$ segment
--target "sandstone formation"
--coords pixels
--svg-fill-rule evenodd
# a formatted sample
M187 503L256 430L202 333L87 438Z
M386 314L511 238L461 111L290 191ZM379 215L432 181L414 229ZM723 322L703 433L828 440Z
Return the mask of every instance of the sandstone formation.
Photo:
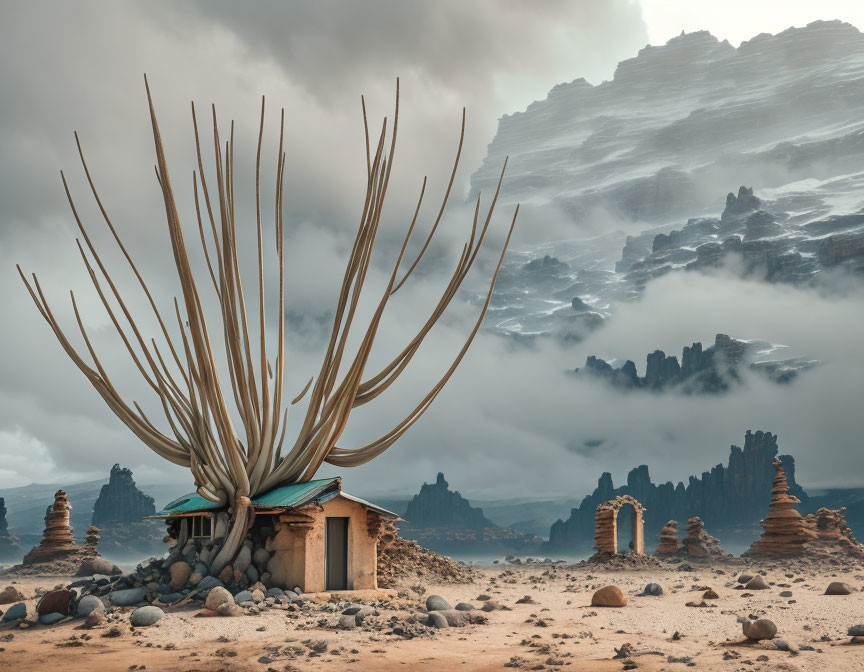
M762 342L744 342L722 334L717 334L713 345L703 350L702 342L693 343L691 347L684 347L680 365L677 357L658 350L647 356L645 376L639 377L634 361L628 360L621 368L614 368L604 360L592 355L588 357L584 367L573 372L580 377L591 377L605 381L619 389L661 391L673 389L690 394L716 394L728 391L733 385L742 383L744 371L749 370L764 374L776 383L788 383L801 372L819 365L818 360L784 360L781 367L777 362L758 362L754 361Z
M723 551L719 544L719 540L705 532L703 528L703 522L698 516L688 519L687 536L682 543L684 549L687 555L691 557L702 558L723 555Z
M672 520L667 522L661 530L659 536L659 544L656 550L656 554L661 555L672 555L678 553L679 549L679 541L678 536L677 521Z
M816 539L809 541L806 546L806 550L809 555L821 556L846 555L858 558L864 558L864 546L856 539L851 530L847 525L844 514L846 508L832 509L821 507L813 514L808 514L805 519L808 526L816 535Z
M102 486L99 496L94 505L91 525L101 528L109 527L119 523L138 522L144 517L155 513L154 499L140 491L133 480L131 470L122 467L115 463L111 469L108 483Z
M449 490L449 486L442 473L438 473L435 484L423 483L419 494L415 495L406 510L404 517L410 526L420 528L444 527L462 529L481 529L498 527L484 516L482 509L472 507L466 499L461 496L459 492Z
M684 520L697 515L712 529L755 526L768 508L771 486L774 474L773 462L778 458L783 464L792 493L805 503L809 498L794 478L794 459L790 456L778 456L777 436L771 433L746 431L743 449L732 445L727 466L719 464L698 476L691 476L687 484L669 482L656 484L651 481L647 465L639 466L628 474L626 485L614 488L610 472L602 475L594 492L583 499L579 507L572 509L568 521L559 520L551 526L548 545L549 551L587 550L593 537L595 513L598 505L621 495L631 495L645 507L645 531L648 538L655 539L668 519Z
M41 543L30 551L24 559L24 565L46 562L56 559L74 555L79 552L79 548L75 543L69 522L70 506L63 490L58 490L55 495L55 501L47 518L44 534Z
M610 585L602 588L598 590L592 595L591 606L598 607L623 607L627 605L627 600L618 586Z
M802 555L805 544L818 537L796 509L796 504L800 503L799 499L789 493L789 489L782 462L774 461L775 473L768 516L760 522L765 531L746 553L752 555Z

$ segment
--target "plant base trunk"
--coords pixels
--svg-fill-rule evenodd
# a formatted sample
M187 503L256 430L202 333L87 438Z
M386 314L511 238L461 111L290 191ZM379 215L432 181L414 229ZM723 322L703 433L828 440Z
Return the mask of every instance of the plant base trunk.
M232 519L228 534L220 550L210 565L210 574L216 576L234 559L245 539L254 519L254 509L249 498L241 495L235 501Z

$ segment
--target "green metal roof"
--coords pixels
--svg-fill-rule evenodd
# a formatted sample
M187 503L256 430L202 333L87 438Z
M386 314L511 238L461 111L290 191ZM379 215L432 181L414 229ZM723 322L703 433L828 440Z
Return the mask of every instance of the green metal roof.
M336 495L341 491L341 478L337 478L321 479L277 487L253 499L253 504L256 509L287 508L302 505L328 494ZM160 511L146 518L162 518L199 511L220 510L225 506L205 499L196 493L190 493L171 502Z

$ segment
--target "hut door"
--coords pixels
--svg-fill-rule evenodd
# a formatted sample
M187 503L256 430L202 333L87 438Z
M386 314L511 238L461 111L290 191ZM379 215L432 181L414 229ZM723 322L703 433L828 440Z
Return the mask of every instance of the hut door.
M346 590L348 586L347 568L348 552L348 517L326 517L326 531L325 558L326 566L326 590Z

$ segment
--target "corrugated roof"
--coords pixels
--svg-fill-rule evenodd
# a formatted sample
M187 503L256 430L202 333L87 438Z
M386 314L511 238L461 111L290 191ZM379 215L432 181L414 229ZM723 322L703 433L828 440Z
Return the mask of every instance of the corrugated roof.
M327 494L338 494L341 489L341 478L321 479L278 487L259 496L252 501L255 509L285 508L303 505ZM171 502L154 515L146 518L162 518L199 511L208 511L222 509L224 505L208 501L196 493L190 493Z

